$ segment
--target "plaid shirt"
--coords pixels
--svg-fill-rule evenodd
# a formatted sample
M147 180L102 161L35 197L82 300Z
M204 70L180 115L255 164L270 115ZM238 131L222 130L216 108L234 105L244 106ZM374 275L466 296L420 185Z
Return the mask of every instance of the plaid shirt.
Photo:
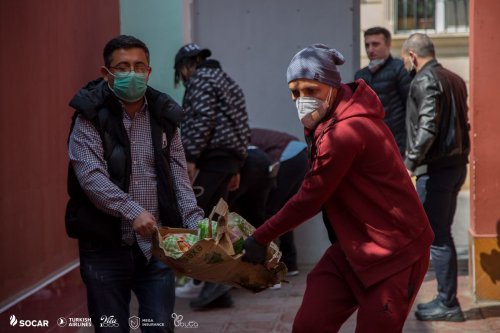
M151 258L152 236L143 237L133 232L132 225L133 220L141 213L146 210L153 215L160 227L158 203L155 165L148 108L146 102L144 106L132 119L123 109L123 123L129 138L131 151L131 170L129 192L124 192L111 181L106 162L104 158L102 142L98 132L90 121L79 115L71 135L69 145L69 157L79 182L85 192L97 207L108 214L122 218L122 241L131 245L135 239L148 260ZM204 217L203 212L197 205L187 173L186 162L178 130L173 137L171 142L170 161L176 195L181 216L185 227L193 229L197 227L197 222ZM165 133L162 146L167 146Z

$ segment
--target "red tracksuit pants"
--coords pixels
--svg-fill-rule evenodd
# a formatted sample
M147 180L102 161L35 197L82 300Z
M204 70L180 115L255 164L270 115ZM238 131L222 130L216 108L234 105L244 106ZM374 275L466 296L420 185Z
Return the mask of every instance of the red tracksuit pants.
M423 253L421 259L397 273L368 288L364 287L351 268L339 246L335 244L328 249L315 267L308 275L306 289L302 304L294 320L293 333L304 333L337 332L345 321L358 309L357 316L356 333L401 333L406 319L425 276L429 263L429 252Z

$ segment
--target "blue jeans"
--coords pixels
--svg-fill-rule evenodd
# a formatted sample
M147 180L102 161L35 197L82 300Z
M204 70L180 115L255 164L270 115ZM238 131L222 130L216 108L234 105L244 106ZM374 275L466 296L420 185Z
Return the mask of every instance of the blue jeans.
M435 235L435 239L431 247L431 254L432 264L435 270L438 287L438 297L446 306L454 306L458 304L457 296L457 255L451 229L456 209L458 193L465 180L466 174L466 165L461 165L430 172L417 177L416 184L416 188L420 199L423 205Z
M155 323L163 323L164 326L140 326L142 332L174 332L171 314L174 308L175 298L175 277L173 272L164 264L153 256L149 262L135 243L133 246L124 246L112 249L80 245L80 272L87 289L88 311L96 332L129 332L129 327L131 292L133 291L138 299L139 307L138 317L142 320ZM104 322L104 315L109 319L112 315L118 325Z

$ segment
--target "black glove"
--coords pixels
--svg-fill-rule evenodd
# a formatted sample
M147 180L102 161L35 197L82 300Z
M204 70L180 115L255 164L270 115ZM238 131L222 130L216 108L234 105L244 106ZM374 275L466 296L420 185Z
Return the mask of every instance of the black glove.
M250 235L244 242L244 248L245 252L242 259L243 261L247 261L253 263L260 264L264 264L267 254L267 245L263 245L259 243Z

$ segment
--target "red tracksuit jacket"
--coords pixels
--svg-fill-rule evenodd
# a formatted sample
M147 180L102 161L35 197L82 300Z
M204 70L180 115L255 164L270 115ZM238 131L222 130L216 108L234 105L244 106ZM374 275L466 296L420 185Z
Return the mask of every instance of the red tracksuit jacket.
M353 269L366 288L402 270L415 262L429 249L434 236L424 210L401 158L392 134L383 121L384 110L375 92L361 80L348 85L342 83L331 111L314 130L313 136L311 151L312 160L311 167L300 189L278 213L255 231L254 238L262 244L266 244L314 216L324 208L341 247Z

